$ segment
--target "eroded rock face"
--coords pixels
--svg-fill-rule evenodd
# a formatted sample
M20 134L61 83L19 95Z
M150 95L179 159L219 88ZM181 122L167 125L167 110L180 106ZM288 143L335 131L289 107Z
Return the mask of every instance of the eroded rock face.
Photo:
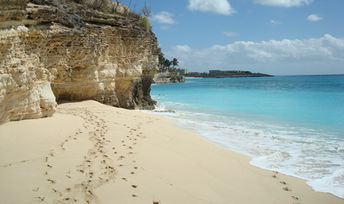
M21 26L14 29L0 31L0 47L1 51L0 60L1 63L0 68L0 121L15 120L30 118L37 118L47 116L51 116L55 111L56 106L55 97L50 86L50 82L54 78L48 70L41 62L38 54L26 52L24 44L25 37L28 33L28 28Z
M106 14L88 9L79 4L71 3L67 7L56 0L43 5L28 3L25 8L13 6L0 7L0 122L30 118L37 118L52 115L56 108L56 101L76 101L93 99L106 104L126 108L152 108L154 103L150 96L150 85L158 63L158 54L157 41L154 34L139 25L138 19L112 14Z

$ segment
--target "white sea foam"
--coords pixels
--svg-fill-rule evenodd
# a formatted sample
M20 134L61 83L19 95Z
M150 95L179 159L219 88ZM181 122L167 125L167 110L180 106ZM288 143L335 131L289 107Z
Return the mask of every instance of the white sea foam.
M175 113L175 111L171 109L167 109L164 105L158 104L160 105L155 106L155 110L154 108L153 112L168 113Z
M299 127L288 126L283 124L252 121L246 119L235 117L187 111L179 111L175 112L171 111L164 106L160 104L157 114L162 114L177 120L182 127L188 128L193 130L209 140L251 157L251 164L266 169L278 171L282 173L305 179L314 190L324 192L328 192L340 197L344 198L344 139L335 136L328 133L316 130ZM173 104L173 106L169 105L168 107L180 107L184 104Z

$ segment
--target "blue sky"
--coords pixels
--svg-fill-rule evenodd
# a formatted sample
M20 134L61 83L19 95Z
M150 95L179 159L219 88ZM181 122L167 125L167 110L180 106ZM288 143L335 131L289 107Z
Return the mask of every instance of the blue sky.
M338 0L176 0L146 0L147 4L151 7L152 12L151 19L154 31L158 38L160 46L167 57L177 57L180 62L180 66L191 71L205 71L209 69L237 69L276 74L344 74L344 0ZM143 7L143 1L132 0L131 8L137 10ZM128 5L129 0L123 2Z

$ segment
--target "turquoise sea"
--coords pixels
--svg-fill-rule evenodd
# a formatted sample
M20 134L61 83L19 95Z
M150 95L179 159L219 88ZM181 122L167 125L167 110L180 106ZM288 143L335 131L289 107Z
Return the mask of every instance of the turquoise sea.
M329 192L340 197L344 198L344 75L334 75L330 76L286 76L255 78L235 78L213 79L191 78L187 79L186 83L172 84L162 84L152 86L152 97L158 101L156 113L175 119L180 126L191 129L207 139L230 149L247 155L251 157L251 164L263 168L277 171L304 179L317 191Z

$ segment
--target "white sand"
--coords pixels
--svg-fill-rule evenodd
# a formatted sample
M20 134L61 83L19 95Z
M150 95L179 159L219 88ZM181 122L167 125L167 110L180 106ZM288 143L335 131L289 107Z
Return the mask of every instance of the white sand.
M206 141L189 131L178 128L169 120L137 111L130 111L106 106L93 101L64 104L60 105L56 114L51 118L21 121L7 123L0 126L0 203L6 204L45 203L80 203L123 204L127 203L194 204L210 203L221 204L235 203L294 204L300 203L319 204L327 204L344 203L344 200L328 194L314 192L304 181L273 172L260 169L249 165L247 157L231 152Z

